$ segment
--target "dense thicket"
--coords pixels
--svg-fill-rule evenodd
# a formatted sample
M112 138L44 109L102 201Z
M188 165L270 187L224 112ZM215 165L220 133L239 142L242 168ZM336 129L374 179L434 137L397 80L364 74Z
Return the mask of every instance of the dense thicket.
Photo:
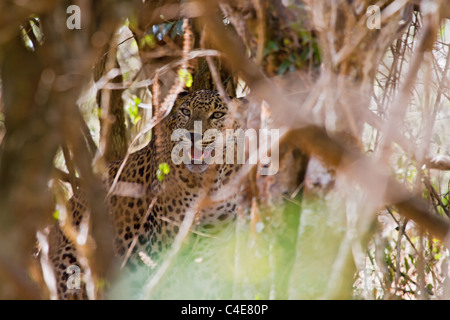
M449 297L448 262L450 138L448 119L450 115L449 60L450 6L446 0L408 1L333 0L157 1L87 1L25 0L0 2L0 243L0 298L53 298L50 282L45 276L46 254L45 227L58 220L74 190L84 188L91 211L90 233L96 245L88 249L89 262L99 291L115 279L115 262L111 244L112 233L103 201L106 194L100 178L106 163L122 158L149 141L153 127L173 102L173 93L203 89L218 90L222 96L246 96L250 103L248 113L241 115L255 128L280 128L280 170L276 176L260 176L260 163L251 169L239 185L244 196L239 210L235 257L241 263L235 267L234 298L289 298L440 299ZM75 27L79 12L80 28Z

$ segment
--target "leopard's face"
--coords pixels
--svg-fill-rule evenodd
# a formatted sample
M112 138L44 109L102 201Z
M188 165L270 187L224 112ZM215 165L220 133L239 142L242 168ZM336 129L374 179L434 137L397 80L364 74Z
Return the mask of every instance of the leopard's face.
M210 164L216 163L214 157L219 155L217 151L220 147L224 156L226 153L226 129L236 128L238 126L236 122L230 114L227 105L216 91L202 90L183 96L175 106L169 121L169 127L172 132L179 132L170 140L173 142L171 146L174 154L179 155L183 162L191 173L200 173L206 170ZM183 151L179 148L183 146Z
M204 90L180 95L176 101L169 116L163 119L154 132L155 135L147 146L131 154L128 158L111 163L105 181L109 189L114 184L113 193L107 198L114 229L114 244L117 255L123 257L132 271L135 265L142 262L137 253L144 252L154 261L160 261L170 246L189 210L193 208L197 210L195 228L199 228L202 233L215 233L228 226L233 227L231 223L235 219L238 202L236 188L228 192L226 199L194 204L200 197L201 191L206 190L210 201L213 195L223 191L222 187L227 185L239 171L240 166L226 163L214 167L201 157L208 152L209 148L218 144L216 137L207 135L208 130L214 130L226 137L227 129L241 129L245 127L247 103L245 99L233 99L229 109L217 92ZM67 274L63 271L77 262L76 248L62 232L52 236L53 242L50 247L52 263L58 278L58 292L63 298L67 293ZM157 175L157 171L161 163L170 161L172 150L180 143L180 139L172 139L172 133L178 129L183 131L181 142L188 144L187 152L188 162L170 166L170 174L161 181ZM82 193L77 193L70 201L69 211L72 215L73 226L78 228L85 212L89 210ZM209 167L212 169L206 178L202 173ZM200 157L194 152L196 148L201 150ZM245 115L236 119L235 114ZM200 251L200 257L204 257L204 251ZM196 141L199 135L203 139ZM206 188L207 181L211 182Z

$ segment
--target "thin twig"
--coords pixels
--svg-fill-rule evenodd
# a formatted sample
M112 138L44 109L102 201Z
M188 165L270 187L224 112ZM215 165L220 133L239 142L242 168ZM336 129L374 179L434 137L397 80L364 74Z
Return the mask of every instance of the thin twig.
M123 269L132 253L135 246L137 242L139 235L143 233L144 229L144 225L153 209L154 204L156 203L157 197L154 197L149 205L145 214L141 219L140 222L140 227L139 229L134 236L129 248L128 249L125 256L120 268L121 269Z

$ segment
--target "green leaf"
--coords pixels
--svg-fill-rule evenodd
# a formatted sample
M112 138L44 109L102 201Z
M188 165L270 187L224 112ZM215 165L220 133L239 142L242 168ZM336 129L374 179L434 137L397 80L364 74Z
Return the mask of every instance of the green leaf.
M426 288L428 292L428 293L432 295L433 293L433 286L432 284L428 284L427 283Z
M141 104L141 99L140 98L136 96L137 97L134 97L133 101L136 106L139 106L140 102Z
M289 59L285 59L281 64L278 70L278 73L279 75L283 75L289 67L291 65L291 61Z
M443 23L439 31L439 38L443 40L444 40L445 32L446 25L447 24Z
M138 97L134 97L132 103L131 101L128 105L127 112L130 118L132 123L135 125L142 119L141 115L139 113L139 106L141 102L141 99Z
M170 170L170 168L168 164L166 163L161 163L160 165L159 163L159 168L162 172L162 173L166 175L169 174Z
M275 51L275 52L279 50L279 48L276 42L271 40L267 42L267 46L270 50Z
M288 38L284 38L283 41L283 45L287 47L288 46L292 43Z
M412 254L408 254L408 256L410 260L413 265L416 265L414 256Z
M128 80L129 80L130 76L130 72L124 72L123 71L122 76L124 82Z
M272 40L269 40L265 45L263 52L263 57L266 57L269 53L273 52L277 52L279 49L277 43Z
M406 257L405 256L404 261L406 271L408 271L410 268L410 266L408 262Z
M193 82L193 78L191 73L186 69L181 69L178 71L179 81L185 84L187 88L188 87L191 87Z
M59 220L59 214L60 214L58 210L57 210L53 212L52 216L54 220Z
M142 118L140 115L136 117L133 119L133 125L136 125Z
M166 163L160 163L158 167L157 173L156 171L158 181L160 181L160 182L164 179L165 175L168 175L170 171L170 168L168 164Z
M106 282L104 278L98 278L97 281L97 287L100 289L105 288Z
M321 61L321 57L319 47L316 41L313 42L313 47L314 55L315 59L319 62Z
M311 38L311 34L307 29L303 29L303 28L299 30L298 29L299 34L302 39L303 42L306 43L310 41L312 37Z
M153 34L145 34L144 37L141 38L140 43L140 47L143 48L146 46L151 47L149 48L153 48L156 46L156 42L155 37Z

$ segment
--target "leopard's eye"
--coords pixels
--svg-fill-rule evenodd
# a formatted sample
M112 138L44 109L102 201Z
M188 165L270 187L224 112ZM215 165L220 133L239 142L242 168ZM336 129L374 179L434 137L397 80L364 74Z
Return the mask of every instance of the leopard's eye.
M181 108L180 110L182 114L188 117L189 117L191 113L189 109L185 108Z
M221 118L226 114L223 112L216 111L218 112L214 112L211 116L212 119L219 119Z

